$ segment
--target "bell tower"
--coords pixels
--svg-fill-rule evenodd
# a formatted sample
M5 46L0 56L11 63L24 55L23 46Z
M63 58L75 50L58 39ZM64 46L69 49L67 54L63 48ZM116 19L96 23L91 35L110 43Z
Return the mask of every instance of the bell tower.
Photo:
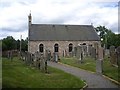
M32 23L32 20L31 11L28 17L28 19L29 27Z
M30 50L30 28L32 24L32 21L31 10L30 13L28 16L28 53Z

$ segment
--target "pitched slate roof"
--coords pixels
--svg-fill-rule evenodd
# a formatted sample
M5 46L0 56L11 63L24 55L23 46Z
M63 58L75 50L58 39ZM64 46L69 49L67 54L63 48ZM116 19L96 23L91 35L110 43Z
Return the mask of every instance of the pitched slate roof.
M29 34L29 40L74 40L89 41L99 41L100 39L96 32L95 31L92 25L60 25L54 24L56 25L50 24L31 24Z

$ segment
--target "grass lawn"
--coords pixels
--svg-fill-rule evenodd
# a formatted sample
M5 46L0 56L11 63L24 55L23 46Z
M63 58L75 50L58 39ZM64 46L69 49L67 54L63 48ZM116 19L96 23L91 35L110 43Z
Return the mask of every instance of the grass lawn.
M85 58L83 63L81 65L80 61L75 58L61 58L61 61L59 62L66 64L80 68L84 69L89 71L96 72L96 61L93 59L89 57L88 57L86 58ZM103 74L119 82L120 82L120 80L117 80L120 78L120 74L118 74L118 68L113 66L112 67L107 57L106 56L103 62Z
M80 68L94 72L96 71L96 64L95 60L89 57L85 58L83 63L81 65L80 61L75 58L71 57L73 58L62 58L61 57L60 62L66 64Z
M50 67L48 67L48 72L49 70L50 74L43 73L39 70L33 67L27 66L21 61L17 59L19 58L14 58L12 62L6 58L2 58L2 75L3 75L2 79L3 83L2 81L3 88L19 88L17 87L22 88L81 88L85 85L83 81L76 77L58 69Z
M106 56L104 60L103 67L103 74L119 82L120 82L120 74L118 74L118 69L119 71L118 67L112 66L109 61L108 57Z

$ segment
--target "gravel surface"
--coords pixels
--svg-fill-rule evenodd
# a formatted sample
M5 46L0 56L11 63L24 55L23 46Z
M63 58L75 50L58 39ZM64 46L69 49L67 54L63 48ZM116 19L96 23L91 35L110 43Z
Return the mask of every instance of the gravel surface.
M80 78L81 78L81 79L86 81L88 85L88 88L118 88L118 85L115 84L101 75L97 74L98 73L93 73L83 70L79 68L73 67L71 66L58 63L48 61L48 65L52 67L54 67L62 70L66 72L76 76Z

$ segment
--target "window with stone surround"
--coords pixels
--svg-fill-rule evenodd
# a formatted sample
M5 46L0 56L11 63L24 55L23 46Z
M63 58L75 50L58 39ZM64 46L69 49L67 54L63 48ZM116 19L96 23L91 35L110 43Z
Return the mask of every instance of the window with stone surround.
M73 46L73 44L71 42L69 45L69 52L72 52Z
M58 44L55 44L54 47L54 52L59 52L59 48Z
M44 46L45 45L41 44L39 46L39 52L43 52L44 50Z

